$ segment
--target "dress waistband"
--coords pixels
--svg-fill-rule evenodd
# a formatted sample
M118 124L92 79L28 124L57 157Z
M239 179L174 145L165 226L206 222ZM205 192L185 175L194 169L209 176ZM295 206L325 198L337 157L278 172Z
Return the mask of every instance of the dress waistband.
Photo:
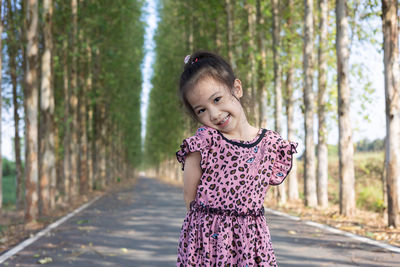
M263 216L265 212L263 207L262 207L258 209L250 209L249 208L247 212L240 212L236 210L232 209L224 209L220 207L216 208L206 205L202 202L199 203L201 204L197 204L194 199L190 204L190 210L203 212L205 213L231 216L240 217L254 216L253 217Z

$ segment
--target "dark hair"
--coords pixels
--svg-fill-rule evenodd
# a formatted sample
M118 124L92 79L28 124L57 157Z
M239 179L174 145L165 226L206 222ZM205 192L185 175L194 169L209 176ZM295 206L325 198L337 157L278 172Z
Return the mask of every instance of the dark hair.
M204 51L198 51L188 57L185 60L184 70L180 78L179 91L179 95L182 102L186 109L193 118L197 120L197 117L193 109L187 99L186 95L188 91L196 85L199 80L206 77L210 77L220 82L224 85L231 90L233 87L235 79L235 76L231 67L222 57L213 53Z

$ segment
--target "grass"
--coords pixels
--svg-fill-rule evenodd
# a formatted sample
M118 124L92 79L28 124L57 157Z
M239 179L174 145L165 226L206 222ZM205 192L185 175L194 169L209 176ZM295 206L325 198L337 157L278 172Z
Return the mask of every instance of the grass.
M16 199L16 176L10 175L8 176L3 176L2 182L3 194L3 204L5 209L9 209L10 208L15 207Z
M384 151L379 151L377 152L362 152L354 154L355 178L355 186L357 207L360 209L377 212L383 212L386 208L384 204L383 197L382 174L384 167ZM328 157L328 197L331 204L339 204L339 160L337 155L331 153ZM299 161L298 166L299 188L301 192L303 188L303 163Z

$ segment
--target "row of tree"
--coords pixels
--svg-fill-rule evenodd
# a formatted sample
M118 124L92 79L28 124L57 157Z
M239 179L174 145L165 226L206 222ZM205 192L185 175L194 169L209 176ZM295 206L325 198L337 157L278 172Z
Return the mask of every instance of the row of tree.
M57 203L68 202L78 196L94 189L102 188L122 177L131 176L131 172L138 164L141 152L140 131L140 120L141 64L143 56L144 27L141 18L141 1L119 0L112 1L84 0L2 0L0 4L1 10L1 29L4 29L2 55L4 70L0 93L5 92L4 98L14 112L15 136L14 140L17 180L17 209L25 209L25 217L27 221L36 220L39 216L48 214L55 208ZM25 136L24 140L25 158L21 157L20 117L22 105L23 112ZM0 212L2 208L1 171L0 173ZM25 170L21 168L25 159Z
M386 176L388 199L388 225L400 225L398 185L400 166L399 157L399 105L398 14L398 1L362 1L358 0L316 1L308 0L262 1L258 0L224 1L181 1L161 0L160 22L156 38L156 56L145 144L145 158L149 166L158 167L172 159L182 138L191 134L195 125L178 109L177 86L185 55L199 49L214 51L226 57L233 67L237 76L241 78L246 88L247 105L245 106L248 117L256 126L267 127L268 106L273 110L274 129L281 133L284 112L287 118L288 139L295 140L294 114L296 105L300 105L304 118L304 137L305 141L304 164L304 203L311 207L328 205L328 175L327 122L329 113L338 118L339 146L340 213L351 217L356 209L352 133L350 114L351 90L350 86L351 68L349 61L351 43L356 39L370 41L368 32L381 32L384 38L381 47L384 51L387 132L386 143ZM299 198L297 175L295 166L288 179L288 189L281 185L278 194L280 202ZM362 20L378 18L382 18L382 28L363 29ZM318 142L316 155L314 140L314 111L318 115ZM317 86L313 85L315 79L319 80Z

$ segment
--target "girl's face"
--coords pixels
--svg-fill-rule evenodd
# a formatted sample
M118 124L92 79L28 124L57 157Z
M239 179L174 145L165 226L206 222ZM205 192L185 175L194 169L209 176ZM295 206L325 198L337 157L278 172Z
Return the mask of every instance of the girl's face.
M225 133L233 135L238 132L238 129L243 126L246 121L245 115L242 107L239 101L243 94L242 88L240 80L236 79L231 92L226 86L210 77L205 77L198 82L187 94L187 99L198 119L201 123Z

